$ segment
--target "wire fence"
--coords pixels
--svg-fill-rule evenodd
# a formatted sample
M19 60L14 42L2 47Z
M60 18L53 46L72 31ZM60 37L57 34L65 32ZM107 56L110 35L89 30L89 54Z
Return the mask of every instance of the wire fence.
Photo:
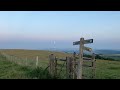
M26 58L18 57L13 55L9 55L3 52L1 52L1 55L5 57L6 59L7 60L16 64L23 66L29 66L33 68L40 67L42 65L39 65L39 57L37 56L30 59L31 58L28 59L26 55Z

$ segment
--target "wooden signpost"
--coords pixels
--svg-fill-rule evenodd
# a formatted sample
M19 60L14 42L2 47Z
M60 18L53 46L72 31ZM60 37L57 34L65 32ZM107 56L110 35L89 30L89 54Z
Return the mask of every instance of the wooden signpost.
M80 38L80 41L73 42L73 45L79 45L79 50L80 52L78 56L74 51L73 57L66 57L66 59L60 58L60 59L55 57L53 54L49 55L50 62L49 63L49 73L54 77L55 77L60 74L60 72L61 72L64 65L63 63L63 67L62 65L60 71L59 68L56 67L60 65L57 63L57 59L58 60L66 62L66 75L67 77L65 78L72 79L82 79L86 76L84 75L83 74L84 68L82 67L92 68L93 73L92 74L93 78L95 76L95 72L94 74L95 68L95 62L94 64L95 58L95 54L92 55L92 58L84 57L83 56L83 51L85 50L89 52L92 52L92 48L91 48L84 46L84 44L88 44L93 43L93 39L90 39L84 40L84 38ZM93 65L86 65L89 63L85 64L84 62L89 62ZM59 70L59 74L58 73ZM77 60L78 59L80 60Z
M93 50L91 48L83 46L85 45L83 44L88 44L93 43L93 39L84 40L84 38L80 38L80 41L73 42L73 45L80 45L79 50L80 51L78 64L77 69L77 79L82 79L82 73L83 59L83 50L85 50L91 52Z

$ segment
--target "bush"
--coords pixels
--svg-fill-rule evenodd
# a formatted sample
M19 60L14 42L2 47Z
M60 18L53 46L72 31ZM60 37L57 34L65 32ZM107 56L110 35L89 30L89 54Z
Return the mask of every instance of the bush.
M44 70L44 69L40 67L36 67L38 68L32 69L29 73L28 71L28 76L34 79L52 79L52 77L49 73L48 70Z
M105 57L103 57L98 54L96 54L95 59L99 59L106 60L114 60L116 59ZM83 56L86 57L91 58L91 55L84 54Z

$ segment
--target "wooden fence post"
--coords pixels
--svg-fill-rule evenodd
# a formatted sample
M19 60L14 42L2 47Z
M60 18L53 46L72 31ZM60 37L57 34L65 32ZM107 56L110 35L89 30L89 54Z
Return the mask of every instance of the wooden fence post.
M26 67L27 65L27 56L26 58Z
M70 72L69 69L69 62L70 64L69 60L70 62L69 57L66 57L66 69L67 79L69 79Z
M72 57L70 57L70 64L71 68L70 66L71 72L71 78L74 79L74 74L75 76L74 69L75 65L74 58Z
M16 57L14 55L14 61L16 65Z
M50 58L49 67L49 71L52 76L54 76L55 70L55 63L54 65L55 58L53 54L52 54L48 57Z
M76 68L76 53L74 51L73 58L73 79L77 79Z
M54 62L55 66L55 78L57 75L57 57L55 57L55 64Z
M95 59L95 54L93 52L92 57L92 68L93 66L92 71L92 78L95 78L95 73L96 75L95 70L96 67L95 62L96 64Z
M73 67L74 69L73 62L73 58L71 57L67 57L66 62L67 66L66 64L67 68L66 66L67 76L68 79L72 79L73 77L73 70L74 72Z
M38 56L36 56L36 69L38 66Z

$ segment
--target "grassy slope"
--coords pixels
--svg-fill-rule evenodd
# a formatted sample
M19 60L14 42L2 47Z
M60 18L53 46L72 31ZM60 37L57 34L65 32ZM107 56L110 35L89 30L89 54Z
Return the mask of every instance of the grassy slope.
M36 56L40 57L39 58L39 63L37 64L41 67L46 68L48 65L49 59L49 55L52 54L53 54L59 58L66 58L66 56L71 56L71 54L69 54L61 52L54 52L50 51L36 50L27 50L13 49L6 50L8 49L4 50L0 50L1 51L9 55L13 55L19 58L25 58L23 60L27 57L28 60L32 59L32 63L35 59L36 61ZM36 62L35 60L34 64L35 66L35 62Z
M99 79L120 79L120 61L115 61L101 60L97 60L96 65L97 66L96 71L96 78ZM12 63L5 61L1 61L4 59L1 59L0 64L0 78L28 78L26 75L26 72L27 74L30 70L30 68L24 68ZM44 64L42 65L46 64L45 67L48 63L48 55L52 53L53 53L58 57L63 57L65 58L66 56L70 56L70 54L68 54L57 52L43 51L27 50L6 50L3 52L7 52L5 53L21 57L26 57L26 56L30 58L32 58L36 56L37 54L40 57L39 62L40 60L39 64ZM36 72L32 71L35 72L32 74L33 76L32 78L36 78L34 76L34 74ZM28 77L30 78L32 77Z
M72 54L68 54L61 52L54 52L50 51L36 50L18 50L20 49L12 50L14 49L9 50L5 49L7 50L0 50L3 51L6 53L10 55L14 55L18 57L24 57L22 58L28 57L28 59L31 58L35 58L37 56L41 57L38 59L41 60L48 60L48 56L51 54L55 54L57 57L61 57L66 58L64 57L69 56Z
M97 60L96 65L97 69L96 67L96 78L101 79L120 79L120 61L115 61L101 60Z
M4 58L5 57L0 56L0 79L25 79L26 78L27 79L26 73L28 70L28 69L15 64L8 61Z
M43 70L45 69L38 67L40 68L34 68L34 69L30 67L20 66L14 63L10 62L7 60L6 59L6 58L0 55L0 79L51 79L52 78L49 74L47 70Z

